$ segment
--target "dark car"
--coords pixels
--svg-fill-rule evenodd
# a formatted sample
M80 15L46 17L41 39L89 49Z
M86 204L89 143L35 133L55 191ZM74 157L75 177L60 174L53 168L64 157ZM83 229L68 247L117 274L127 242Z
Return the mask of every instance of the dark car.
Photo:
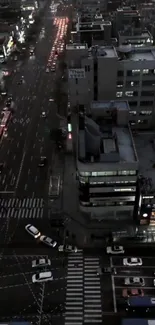
M10 107L12 100L12 95L9 95L6 101L6 106L9 107Z
M16 83L19 85L21 85L23 81L23 79L21 79Z
M44 167L47 163L47 158L43 156L41 156L40 159L40 161L38 165L40 167Z
M98 275L109 274L116 275L117 273L117 272L116 268L112 267L105 267L101 268L101 267L97 269L97 273Z
M0 173L1 175L4 165L3 163L0 163Z

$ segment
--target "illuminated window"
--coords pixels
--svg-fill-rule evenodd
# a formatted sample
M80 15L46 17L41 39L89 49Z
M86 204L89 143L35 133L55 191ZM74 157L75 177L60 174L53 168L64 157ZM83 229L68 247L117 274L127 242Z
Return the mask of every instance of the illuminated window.
M125 94L127 97L133 97L134 92L132 91L126 91Z
M123 93L124 92L116 92L116 96L117 98L122 97Z
M118 82L117 85L118 88L122 88L123 87L123 83L122 82Z
M144 115L152 115L152 111L142 111L141 110L140 115L146 116Z
M136 70L132 70L132 75L136 75L140 74L140 69L134 69Z
M143 74L146 74L144 75L149 74L149 69L143 69Z
M135 111L129 111L130 116L131 115L135 115L134 116L138 113Z

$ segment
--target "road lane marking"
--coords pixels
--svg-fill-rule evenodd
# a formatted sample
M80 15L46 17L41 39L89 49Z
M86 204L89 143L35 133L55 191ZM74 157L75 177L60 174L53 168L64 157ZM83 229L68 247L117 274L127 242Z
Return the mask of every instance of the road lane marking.
M0 287L0 290L12 288L17 287L25 286L26 285L27 286L27 283L21 283L23 284L17 284L5 286ZM31 283L28 283L30 285L34 284L32 283L34 282L29 282Z
M9 277L15 277L13 276L17 277L15 276L21 276L22 274L23 273L11 273L13 274L1 275L0 274L0 279L6 278ZM30 274L34 274L34 271L30 271L32 272L25 272L24 274L29 275ZM16 266L18 265L16 264L15 264Z
M135 275L133 275L133 271L132 270L131 274L123 275L115 275L112 277L117 278L122 278L135 277ZM153 278L154 280L155 276L141 276L144 278L148 278L152 279ZM140 274L140 271L139 272Z
M117 313L117 309L116 296L115 287L116 289L115 285L115 281L113 275L111 275L112 288L113 296L113 300L114 312ZM111 269L113 266L113 260L111 256L110 258L110 263Z
M154 286L150 287L142 286L136 286L136 289L152 290L154 290L155 288ZM124 288L128 287L127 285L126 287L124 286L115 286L116 289L126 289ZM129 288L131 289L135 289L135 286L131 287L133 286L129 286Z
M131 272L133 272L135 268L138 268L139 270L139 266L135 267L137 266L129 267L131 266L117 265L114 264L114 267L123 269L130 268L131 268ZM155 268L155 266L151 265L146 265L144 266L143 264L141 267L140 265L140 270L143 268ZM137 271L139 271L138 269Z
M19 172L17 178L16 184L15 188L17 189L19 182L22 170L25 158L26 152L24 151L22 158L22 160L20 166Z
M24 189L26 191L28 186L26 183Z

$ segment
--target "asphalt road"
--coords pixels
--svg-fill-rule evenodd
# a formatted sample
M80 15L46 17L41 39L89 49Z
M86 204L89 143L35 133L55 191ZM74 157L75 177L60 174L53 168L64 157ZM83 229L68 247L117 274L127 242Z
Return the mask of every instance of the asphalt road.
M31 57L24 62L14 77L9 91L12 95L16 106L16 111L11 122L10 122L8 130L8 137L2 141L1 148L1 160L5 165L1 179L1 184L0 188L1 192L15 192L16 197L35 197L40 198L44 197L44 192L46 187L47 175L47 168L38 168L39 159L41 155L46 156L50 162L53 150L51 141L49 137L49 130L55 125L56 117L56 108L53 102L49 102L49 98L51 98L55 75L55 73L46 73L46 68L47 62L56 34L56 29L53 25L52 13L49 13L49 7L46 11L41 28L44 28L45 32L45 36L43 39L40 35L36 44L35 57ZM17 83L21 78L21 76L24 76L24 81L22 85L17 85ZM48 118L42 118L41 115L42 111L46 112Z
M42 268L42 271L51 271L53 275L53 280L47 284L36 284L32 283L32 275L38 273L39 269L32 269L32 261L36 259L49 257L46 255L19 255L15 254L10 256L3 256L0 267L1 268L0 281L0 285L1 297L3 294L3 299L1 299L0 316L0 320L6 321L10 319L15 318L19 320L24 319L31 321L36 324L40 323L48 324L49 319L53 321L56 317L57 322L61 325L63 319L65 295L66 272L66 268L63 267L61 261L61 257L50 257L51 262L51 266Z

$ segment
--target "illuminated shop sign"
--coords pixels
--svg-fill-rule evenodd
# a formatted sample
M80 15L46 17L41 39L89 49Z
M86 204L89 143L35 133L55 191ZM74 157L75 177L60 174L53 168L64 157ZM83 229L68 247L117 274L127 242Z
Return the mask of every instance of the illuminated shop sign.
M69 78L74 79L78 79L85 78L85 69L69 69Z

